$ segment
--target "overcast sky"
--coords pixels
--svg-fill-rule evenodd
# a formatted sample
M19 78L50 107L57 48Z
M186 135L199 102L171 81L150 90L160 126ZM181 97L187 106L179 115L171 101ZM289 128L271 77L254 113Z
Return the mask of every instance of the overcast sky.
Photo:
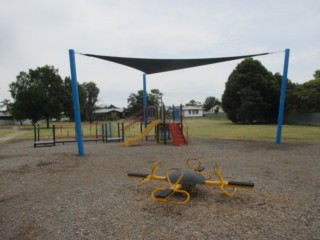
M8 85L15 80L19 72L47 65L51 65L58 69L62 78L70 75L70 68L68 50L73 49L77 52L112 56L150 58L204 58L234 56L268 52L278 52L290 47L290 61L288 77L294 82L301 83L311 80L315 70L320 69L320 0L263 1L243 0L111 0L0 0L0 101L11 98ZM221 99L228 76L241 60L234 61L187 69L150 75L147 76L147 90L158 89L164 94L163 102L167 105L186 103L192 99L203 102L208 95ZM142 89L142 73L137 70L113 63L76 54L77 75L79 83L94 81L100 90L99 99L101 104L113 104L119 107L126 107L128 95ZM283 72L284 52L256 57L270 72Z

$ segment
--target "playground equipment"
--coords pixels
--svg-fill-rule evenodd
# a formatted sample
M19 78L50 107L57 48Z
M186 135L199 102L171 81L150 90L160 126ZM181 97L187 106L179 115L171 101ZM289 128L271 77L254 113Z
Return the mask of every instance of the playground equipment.
M151 197L154 201L171 203L174 204L186 204L190 199L190 195L188 191L189 188L194 187L199 184L210 186L215 186L220 187L221 191L226 195L232 197L235 193L238 188L253 188L255 183L245 182L227 181L223 178L220 167L217 164L214 168L214 171L218 179L217 181L210 180L212 176L209 172L204 172L205 169L202 165L201 161L197 159L190 159L186 161L189 168L169 168L166 172L166 176L161 176L157 175L157 172L160 167L161 163L160 161L154 163L150 174L138 173L128 173L128 177L138 178L142 178L138 186L144 185L151 180L163 181L167 181L170 185L166 188L156 188L151 192Z
M116 122L118 123L109 122L102 125L102 133L103 139L102 141L107 143L110 142L123 142L124 140L125 132L124 127L124 123Z
M129 138L124 141L124 146L130 147L134 143L142 140L145 138L147 138L152 129L155 129L155 135L157 142L162 144L173 143L178 146L184 145L188 145L188 129L182 115L182 106L172 106L169 112L165 107L164 104L161 108L157 109L154 107L149 107L145 112L141 111L137 114L135 114L131 121L124 127L127 129L133 126L139 122L142 123L142 119L147 119L146 123L148 123L143 131L141 127L141 133L133 138ZM147 115L145 116L141 114Z
M145 138L147 139L152 129L155 129L155 135L157 142L165 144L169 143L173 143L177 145L184 145L188 143L187 139L188 133L186 124L183 120L179 107L173 106L170 111L166 110L164 105L161 110L154 107L150 107L145 111L140 111L132 116L126 125L122 122L111 122L103 123L83 124L81 125L82 133L82 138L84 142L92 141L99 142L101 141L106 143L111 142L124 142L124 146L129 146L133 143L140 141ZM65 144L66 143L78 142L76 127L73 123L65 123L63 124L53 124L51 128L41 128L39 124L34 126L34 147L39 147L54 146L59 143ZM127 138L125 141L125 131L129 131L140 122L140 134L132 138ZM148 123L143 130L143 120L147 117Z
M124 145L127 146L131 146L132 143L139 141L148 136L148 135L152 129L162 123L162 121L161 119L157 119L159 120L153 121L147 126L142 133L134 137L124 141Z
M59 143L63 144L68 143L77 142L76 132L74 124L62 124L52 125L52 128L41 128L39 124L34 126L34 147L54 146ZM97 142L101 141L106 143L115 141L120 142L124 142L124 124L119 122L116 123L110 122L106 123L82 124L82 133L83 141L93 141Z

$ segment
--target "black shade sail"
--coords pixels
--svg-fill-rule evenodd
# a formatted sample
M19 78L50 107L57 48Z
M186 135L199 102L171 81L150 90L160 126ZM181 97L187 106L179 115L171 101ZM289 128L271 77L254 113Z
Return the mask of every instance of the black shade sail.
M214 58L192 59L159 59L137 58L116 57L112 56L105 56L89 54L81 54L86 56L93 57L109 61L127 66L141 71L147 74L151 74L170 71L188 68L206 65L222 62L240 59L251 57L260 56L270 54L268 53L262 53L260 54L247 55L239 56L228 57Z

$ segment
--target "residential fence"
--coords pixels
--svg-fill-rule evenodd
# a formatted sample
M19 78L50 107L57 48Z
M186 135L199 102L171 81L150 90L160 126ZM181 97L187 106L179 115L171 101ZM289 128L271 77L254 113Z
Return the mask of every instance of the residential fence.
M284 122L286 124L306 125L313 125L320 126L320 114L319 112L317 113L289 113L285 115Z
M320 126L320 114L319 112L317 113L291 113L285 114L284 121L285 124L300 125L311 125ZM226 113L206 113L205 112L204 117L211 119L218 120L228 120Z
M213 113L206 112L208 113L204 113L204 117L211 119L218 120L228 120L226 113L220 112L221 113L217 113L211 112Z

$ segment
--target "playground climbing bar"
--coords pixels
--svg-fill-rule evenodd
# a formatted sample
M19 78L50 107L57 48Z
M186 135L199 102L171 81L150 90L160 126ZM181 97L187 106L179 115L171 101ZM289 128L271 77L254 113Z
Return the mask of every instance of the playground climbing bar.
M77 142L77 136L75 124L68 124L52 125L52 128L41 128L39 124L34 125L34 147L56 146L58 144L74 143ZM112 123L110 122L108 123L82 124L82 136L83 142L101 142L101 141L106 143L111 142L124 142L124 137L125 133L124 128L124 123L114 123L112 128Z

